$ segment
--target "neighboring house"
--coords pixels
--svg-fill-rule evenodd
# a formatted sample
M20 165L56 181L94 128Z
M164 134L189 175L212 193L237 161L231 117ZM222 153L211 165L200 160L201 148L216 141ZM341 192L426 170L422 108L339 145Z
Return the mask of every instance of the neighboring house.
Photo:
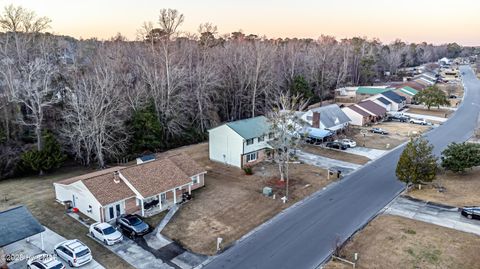
M335 90L335 100L336 102L347 103L355 103L356 101L356 93L359 87L357 86L353 87L344 87L336 89Z
M191 191L204 186L204 176L206 171L190 158L184 154L177 154L140 164L127 167L115 167L55 182L54 186L57 201L63 204L69 204L87 216L97 221L111 221L123 214L137 213L143 216L149 216L161 212L182 201L182 195L187 192L191 195Z
M404 86L400 88L397 88L394 92L401 96L405 97L406 99L406 103L409 104L410 104L413 98L418 92L418 91L411 87L407 86Z
M223 124L209 130L209 156L210 160L219 162L237 167L242 168L247 164L253 164L264 159L266 155L266 149L272 148L266 143L274 137L270 130L270 125L266 117L262 116L236 121Z
M356 104L358 105L356 106L365 111L371 115L370 120L370 122L376 122L382 119L386 116L387 110L383 107L370 100L366 100Z
M376 95L382 93L391 89L386 86L373 86L369 87L358 87L358 88L356 92L356 101L360 101L368 98L374 95Z
M136 158L136 163L139 164L140 164L148 162L153 161L156 159L155 154L148 154L150 155L146 155Z
M398 111L402 109L403 109L406 104L406 98L400 95L399 95L393 91L387 91L381 94L385 99L386 99L391 102L391 111Z
M39 235L41 244L41 250L44 251L43 233L45 229L33 215L28 210L25 206L18 206L1 212L0 213L0 268L8 268L9 265L12 268L25 268L25 265L21 266L21 259L5 259L5 257L26 257L27 252L16 243L26 239L27 243L32 237Z
M366 100L370 100L372 101L378 105L382 106L387 112L391 111L391 102L386 99L381 95L376 95Z
M335 133L340 131L344 129L349 125L350 119L340 108L336 103L329 105L312 109L304 113L301 117L301 119L313 128L330 131Z
M369 124L373 119L372 115L361 108L356 104L354 104L349 106L342 108L342 111L349 117L351 121L350 124L358 126L363 126Z

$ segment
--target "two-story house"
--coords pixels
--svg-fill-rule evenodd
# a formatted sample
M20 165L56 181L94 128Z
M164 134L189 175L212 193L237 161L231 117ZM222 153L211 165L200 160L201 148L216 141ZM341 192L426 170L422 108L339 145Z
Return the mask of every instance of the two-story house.
M266 149L272 148L266 143L274 137L270 132L270 125L266 117L262 116L226 123L209 130L209 157L211 160L234 166L241 168L248 164L253 164L264 159L266 155Z

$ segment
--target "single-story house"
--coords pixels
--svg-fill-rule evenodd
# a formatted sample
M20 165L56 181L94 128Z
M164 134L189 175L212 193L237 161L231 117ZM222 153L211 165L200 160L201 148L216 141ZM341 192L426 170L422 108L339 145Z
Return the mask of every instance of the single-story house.
M405 97L406 99L406 103L410 105L411 101L413 98L418 92L418 91L411 87L407 86L404 86L400 88L397 88L394 92L401 96Z
M301 119L313 128L317 128L323 130L327 130L336 133L346 128L351 121L349 117L345 114L337 104L333 104L325 106L311 109L301 115Z
M381 95L376 95L366 100L370 100L386 109L387 112L391 111L391 102L386 99Z
M210 160L219 162L237 167L242 168L247 164L253 164L263 160L266 155L266 150L271 148L268 143L273 137L269 123L266 117L262 116L230 122L229 122L208 130L209 134L209 156Z
M142 216L150 216L165 210L178 203L183 201L183 194L204 186L204 176L207 172L190 158L184 154L178 154L151 161L127 167L115 167L59 181L54 183L56 200L63 204L69 204L87 216L97 221L111 221L123 214L129 214L136 213Z
M366 99L371 96L379 94L392 89L387 86L361 86L363 87L358 87L358 88L356 92L356 100L359 101Z
M356 101L356 93L359 87L358 86L355 86L351 87L343 87L335 89L335 102L351 103L355 103Z
M25 251L22 247L15 243L32 238L34 236L40 236L41 250L44 251L45 249L43 242L43 233L45 229L39 222L30 212L25 206L18 206L0 212L0 268L8 268L8 261L5 257L10 255L14 256L17 255L25 254ZM20 268L16 263L20 261L19 259L13 259L10 263L11 267Z
M383 107L370 100L365 100L357 104L357 106L371 115L370 122L376 122L382 119L386 116L387 112L387 110Z
M387 91L381 94L385 99L386 99L391 102L391 111L398 111L402 109L403 109L406 104L406 98L403 96L399 95L393 91Z
M359 107L358 107L357 103L346 107L343 107L342 110L350 119L351 120L350 124L358 126L363 126L368 124L372 122L373 118L373 116L369 113L363 109Z

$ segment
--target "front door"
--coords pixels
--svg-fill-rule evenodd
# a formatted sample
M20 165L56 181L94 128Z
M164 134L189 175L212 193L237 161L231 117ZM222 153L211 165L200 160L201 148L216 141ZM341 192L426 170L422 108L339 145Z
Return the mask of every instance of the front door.
M118 217L124 213L124 209L123 207L124 203L122 202L123 203L119 203L112 205L111 205L106 208L107 212L106 214L107 216L107 221L118 218Z

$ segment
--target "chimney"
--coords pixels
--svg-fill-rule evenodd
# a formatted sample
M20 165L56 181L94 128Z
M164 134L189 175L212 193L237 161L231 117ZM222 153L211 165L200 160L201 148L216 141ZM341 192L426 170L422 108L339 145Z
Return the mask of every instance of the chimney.
M318 112L313 112L312 123L312 127L315 128L320 128L320 113Z
M115 171L114 174L114 183L118 184L119 183L120 183L119 171Z

